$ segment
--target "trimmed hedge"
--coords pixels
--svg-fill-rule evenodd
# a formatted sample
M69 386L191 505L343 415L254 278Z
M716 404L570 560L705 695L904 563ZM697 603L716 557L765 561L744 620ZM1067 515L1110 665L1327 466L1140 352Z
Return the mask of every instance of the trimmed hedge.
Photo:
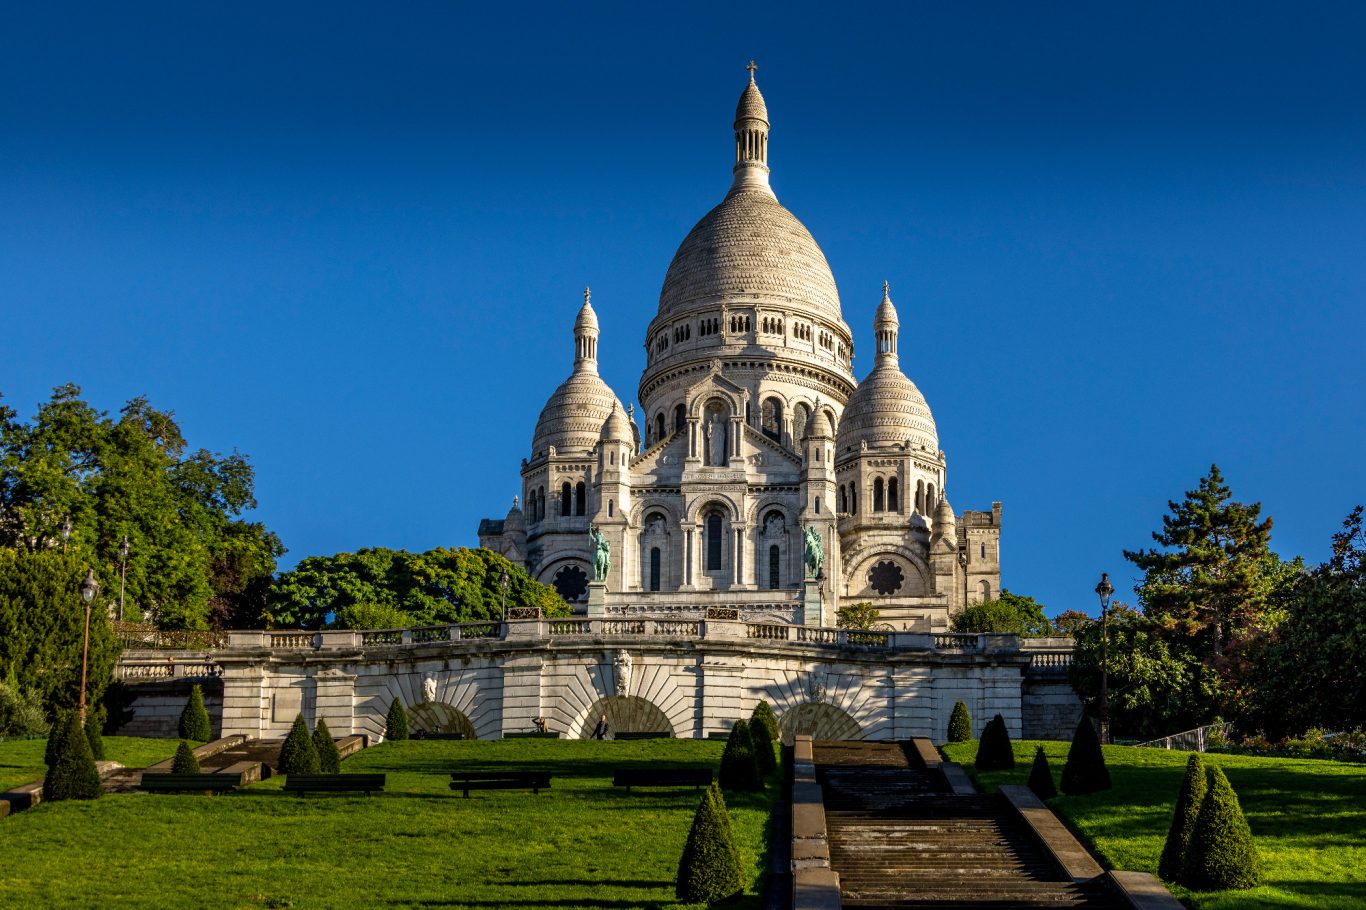
M1027 783L1029 789L1033 792L1043 801L1057 796L1058 792L1053 779L1050 765L1043 747L1038 747Z
M761 723L768 729L770 742L776 742L780 741L781 735L777 719L770 705L765 701L761 700L756 705L752 713L750 721L751 725L751 733L754 723Z
M317 774L319 770L319 757L312 738L301 712L296 717L290 732L281 748L278 772L286 775L295 774Z
M63 718L53 751L53 761L44 780L43 800L50 802L65 800L87 800L99 798L102 794L101 780L92 755L78 715L71 711Z
M407 740L409 736L409 731L406 711L399 698L395 697L391 703L386 719L385 740L392 741Z
M179 743L172 763L171 774L201 774L200 764L188 742L182 739Z
M196 683L192 688L188 701L179 718L178 731L180 738L203 743L212 739L211 724L209 716L204 706L201 687Z
M987 771L1014 769L1015 763L1010 738L1002 715L997 713L983 729L975 761L976 770Z
M1190 840L1183 870L1183 884L1194 891L1242 889L1256 887L1260 878L1260 862L1251 832L1236 795L1223 771L1217 766L1210 771L1210 784L1202 802Z
M1178 796L1171 824L1158 865L1158 876L1169 882L1181 881L1190 840L1207 788L1206 772L1202 757L1199 753L1192 753L1188 759L1186 771Z
M777 762L774 745L769 726L761 718L752 720L749 725L749 731L752 742L757 766L761 776L766 776L772 773L777 767Z
M713 782L704 792L699 802L681 857L676 879L676 896L681 902L714 904L729 898L743 890L745 883L743 868L720 787Z
M1088 717L1082 715L1069 748L1068 757L1061 776L1061 792L1068 795L1084 795L1110 789L1112 785L1110 776L1095 728Z
M340 764L341 758L336 744L324 719L318 718L312 736L315 749L318 756L320 773L329 774L335 774L340 773Z
M721 760L718 778L721 789L740 791L756 791L764 789L764 782L756 759L754 743L747 721L737 720L730 733Z
M93 759L97 761L105 760L106 756L101 730L102 725L96 722L93 712L87 716L84 726L84 734L87 740Z
M965 703L961 700L956 702L952 710L947 732L947 742L966 742L971 740L971 715Z

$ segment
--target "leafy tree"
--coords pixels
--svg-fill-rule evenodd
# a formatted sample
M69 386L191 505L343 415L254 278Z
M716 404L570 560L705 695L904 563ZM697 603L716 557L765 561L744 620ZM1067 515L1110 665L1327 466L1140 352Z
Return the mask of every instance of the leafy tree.
M420 623L412 615L387 604L358 603L344 606L337 610L333 627L340 629L366 630L377 629L399 629L412 628Z
M1061 791L1067 795L1084 795L1110 789L1112 785L1102 748L1094 726L1089 717L1083 715L1078 723L1061 777Z
M44 781L43 801L78 800L98 799L102 794L102 783L78 715L74 712L68 712L63 718L56 740L53 758Z
M40 698L32 692L20 690L17 685L0 680L0 736L12 737L36 736L45 732L48 728Z
M743 891L745 883L744 871L734 837L721 788L713 782L702 795L686 840L676 879L676 896L681 902L715 904Z
M211 722L203 701L201 685L195 684L179 719L178 734L181 738L201 742L206 742L212 739Z
M105 760L106 756L101 730L102 724L98 721L94 712L89 712L82 729L94 760L99 761Z
M855 604L837 609L836 614L837 627L845 629L870 631L878 622L880 618L880 612L871 602L860 602Z
M986 725L983 729L974 763L977 770L984 771L1011 769L1015 767L1013 750L1004 718L999 712Z
M171 774L201 774L201 766L190 744L182 739L179 743L172 763Z
M281 748L279 759L279 772L286 775L295 774L306 775L319 773L319 754L301 712L296 718L287 737Z
M340 772L340 764L341 758L336 744L324 719L320 717L316 722L312 737L319 761L319 772L326 774L335 774Z
M969 710L962 700L956 702L952 710L947 732L947 742L966 742L972 740L971 723L971 716Z
M1044 614L1044 608L1031 597L1013 594L1003 589L999 598L971 604L952 617L952 630L961 633L982 633L1015 634L1028 637L1039 637L1053 635L1053 626Z
M1059 634L1073 636L1090 627L1095 621L1092 617L1080 611L1070 609L1058 614L1053 621L1054 630Z
M1182 883L1194 891L1244 889L1255 887L1260 879L1260 862L1252 835L1236 795L1221 768L1215 767L1210 771L1210 784L1201 805L1187 851Z
M756 791L764 789L764 783L755 754L755 745L747 721L737 720L729 734L721 760L718 781L722 789L740 791Z
M386 726L385 737L386 741L394 741L405 740L409 738L409 730L406 710L399 698L395 697L392 702L386 717Z
M1207 788L1206 770L1200 753L1192 753L1188 760L1186 772L1179 792L1173 816L1158 866L1158 876L1169 882L1181 882L1189 845Z
M1027 782L1029 789L1037 795L1040 799L1045 800L1055 797L1058 792L1054 782L1050 765L1043 747L1037 747L1035 756Z
M756 761L756 765L761 776L766 776L776 770L777 764L774 742L770 727L761 720L751 719L749 729Z

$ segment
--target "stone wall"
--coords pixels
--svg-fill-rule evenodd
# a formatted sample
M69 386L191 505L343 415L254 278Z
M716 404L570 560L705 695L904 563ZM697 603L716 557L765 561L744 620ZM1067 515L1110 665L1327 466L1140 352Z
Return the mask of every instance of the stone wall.
M216 679L197 680L182 678L128 684L128 689L135 699L130 706L134 718L116 730L116 735L129 736L174 738L178 736L179 718L190 696L192 687L196 682L201 685L206 709L209 715L214 738L221 736L223 683Z
M1021 704L1023 723L1023 738L1043 740L1071 740L1082 712L1081 700L1068 682L1066 676L1053 674L1048 676L1027 676L1023 683L1021 694Z

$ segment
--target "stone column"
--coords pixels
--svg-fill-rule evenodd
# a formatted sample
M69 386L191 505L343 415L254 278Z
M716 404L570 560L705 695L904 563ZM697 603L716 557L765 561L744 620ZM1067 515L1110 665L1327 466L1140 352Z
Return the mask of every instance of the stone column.
M744 528L735 528L734 551L732 562L734 586L738 587L742 585L744 581L743 569L744 533Z
M693 583L694 537L694 528L685 528L685 545L682 587L686 590L691 590Z
M541 676L543 660L538 654L505 658L502 664L503 676L501 722L501 735L505 737L510 733L531 731L535 718L543 714L541 700Z
M335 736L347 735L356 732L354 709L354 691L355 677L335 668L318 671L314 676L315 698L314 724L320 718L326 721L329 731Z

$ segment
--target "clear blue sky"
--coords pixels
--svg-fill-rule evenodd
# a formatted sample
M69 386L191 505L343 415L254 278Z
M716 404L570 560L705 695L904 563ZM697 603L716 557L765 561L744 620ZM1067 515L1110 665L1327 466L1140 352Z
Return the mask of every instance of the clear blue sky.
M1366 496L1366 365L1366 8L1359 4L902 3L875 14L857 5L703 5L489 4L187 4L11 4L0 27L0 393L26 417L54 385L73 380L110 411L138 393L177 413L193 445L249 453L258 473L259 518L278 531L296 559L367 546L473 545L478 518L506 513L540 406L571 366L570 325L587 283L602 323L603 374L625 402L635 400L645 329L675 245L728 187L733 109L753 56L772 119L773 186L826 251L856 338L858 374L872 366L871 318L885 278L902 313L902 366L928 396L950 464L948 492L957 510L1005 502L1004 585L1060 608L1092 609L1097 573L1111 570L1125 593L1135 574L1119 552L1147 544L1166 507L1217 461L1242 500L1259 500L1275 519L1274 547L1319 562L1343 515Z

